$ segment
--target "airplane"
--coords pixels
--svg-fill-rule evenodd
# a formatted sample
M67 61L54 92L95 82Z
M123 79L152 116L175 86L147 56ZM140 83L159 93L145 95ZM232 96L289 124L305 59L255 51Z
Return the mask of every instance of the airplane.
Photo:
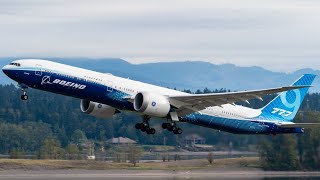
M21 59L12 62L2 68L3 72L9 77L17 82L22 91L21 100L28 100L27 92L28 88L33 88L73 97L81 99L80 104L80 110L84 113L100 118L112 118L114 114L126 111L135 112L142 116L142 122L135 124L135 128L149 134L155 134L156 130L149 125L149 120L155 117L163 119L162 128L179 135L184 131L176 124L183 122L237 134L266 134L303 133L305 128L313 127L320 124L314 123L296 123L292 122L299 109L302 102L316 76L312 74L304 74L290 86L257 90L233 92L201 94L192 94L149 84L125 78L118 77L108 73L102 73L41 59ZM274 99L265 106L259 109L254 109L234 104L238 102L244 102L249 103L248 100L253 99L263 100L264 95L279 93Z

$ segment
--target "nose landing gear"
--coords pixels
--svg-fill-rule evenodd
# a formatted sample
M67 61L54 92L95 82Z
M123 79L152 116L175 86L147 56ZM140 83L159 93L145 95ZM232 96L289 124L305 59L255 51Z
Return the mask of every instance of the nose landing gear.
M21 96L21 100L28 100L28 95L24 94L22 95Z
M28 100L27 89L28 87L27 86L23 84L19 84L19 88L20 87L22 91L21 100Z

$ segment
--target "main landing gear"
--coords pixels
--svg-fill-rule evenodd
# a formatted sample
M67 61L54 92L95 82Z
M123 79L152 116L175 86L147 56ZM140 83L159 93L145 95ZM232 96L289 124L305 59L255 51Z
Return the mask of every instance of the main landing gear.
M155 134L156 130L155 129L150 127L149 124L150 117L146 115L144 116L143 117L143 122L141 123L137 123L135 126L135 128L141 130L142 132L146 132L148 134ZM175 134L182 134L183 130L181 128L177 127L175 122L173 120L169 119L168 118L168 122L162 124L162 128L172 132Z
M142 132L146 132L148 134L155 134L156 130L155 129L150 127L149 124L150 117L148 116L143 116L143 122L141 123L137 123L135 126L136 129L140 129Z
M19 86L20 86L22 91L21 100L28 100L27 89L28 87L27 86L23 84L19 84Z
M168 123L163 123L162 126L163 129L168 129L166 130L171 131L175 134L182 134L183 130L182 129L177 127L175 122L166 122Z

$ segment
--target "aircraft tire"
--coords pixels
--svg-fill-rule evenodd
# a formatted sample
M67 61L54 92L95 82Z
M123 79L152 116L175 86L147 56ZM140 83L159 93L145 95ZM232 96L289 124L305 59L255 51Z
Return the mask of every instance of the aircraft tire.
M28 98L28 96L26 95L21 95L21 100L27 100Z
M142 126L141 125L141 130L142 132L146 132L147 128L148 127Z
M174 134L182 134L183 130L181 128L177 128L174 132Z
M147 134L151 134L151 128L147 127L145 131Z
M162 127L163 129L167 129L168 125L168 123L162 123Z
M173 130L173 126L169 123L167 123L167 127L168 131L172 131Z
M150 134L155 134L156 130L154 128L150 128L149 130Z
M176 126L172 126L172 130L170 130L174 132L177 131L178 128Z

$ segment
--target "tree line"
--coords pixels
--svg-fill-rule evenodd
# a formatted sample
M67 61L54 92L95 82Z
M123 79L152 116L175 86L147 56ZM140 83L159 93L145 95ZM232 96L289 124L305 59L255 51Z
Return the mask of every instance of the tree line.
M217 150L227 150L231 141L235 150L255 150L258 146L262 161L262 166L266 169L278 170L291 169L318 169L320 158L319 129L306 130L306 133L295 135L278 135L274 136L262 135L236 135L185 123L178 124L185 132L181 135L175 135L161 128L161 121L150 121L151 125L157 129L157 133L151 136L136 130L134 124L141 121L141 117L131 113L123 113L117 114L111 119L97 119L89 115L82 113L79 108L80 100L78 99L32 89L28 91L29 101L20 101L21 90L13 85L0 85L0 154L11 154L14 156L19 156L19 152L26 154L33 154L40 158L58 158L63 155L70 154L67 158L77 158L82 149L79 145L81 139L89 139L93 142L103 146L108 147L104 142L108 139L121 136L130 138L135 140L142 144L160 145L164 144L164 137L166 145L182 145L184 135L195 133L206 138L206 143L214 145ZM320 96L318 93L307 94L300 110L305 113L299 113L294 121L299 122L319 122ZM239 104L256 108L260 108L271 100L275 95L264 96L264 101L256 100L251 100L250 104L244 103ZM217 89L211 90L207 88L203 90L198 90L193 93L213 93L231 91L224 89ZM189 89L183 91L192 93Z
M28 101L20 101L21 90L13 85L0 85L0 122L1 132L0 141L2 145L0 148L0 153L7 154L12 149L20 149L27 153L33 153L40 148L46 138L53 137L57 139L63 148L67 147L70 143L73 143L71 138L75 131L80 130L84 133L87 138L97 142L104 142L108 139L121 136L133 139L142 144L151 144L156 145L164 143L164 137L166 140L166 145L175 145L183 142L183 136L177 136L161 128L162 121L156 120L150 122L157 130L156 134L151 136L136 130L134 126L137 122L141 122L141 117L132 113L123 113L117 114L111 119L98 119L89 115L85 114L80 111L80 100L74 98L41 91L32 88L28 92L29 97ZM234 141L235 148L243 148L245 144L256 144L257 140L249 136L243 136L243 139L239 141L235 135L214 130L185 123L178 124L183 128L185 134L196 133L206 138L208 144L228 145L230 141ZM212 92L206 88L204 92ZM197 93L204 93L198 90Z
M309 129L305 129L305 134L289 135L285 135L267 136L261 137L261 141L259 143L259 152L261 159L262 167L267 170L284 170L282 171L291 170L320 170L320 132L319 127ZM315 111L307 111L298 114L295 121L298 122L311 123L320 123L320 113Z

